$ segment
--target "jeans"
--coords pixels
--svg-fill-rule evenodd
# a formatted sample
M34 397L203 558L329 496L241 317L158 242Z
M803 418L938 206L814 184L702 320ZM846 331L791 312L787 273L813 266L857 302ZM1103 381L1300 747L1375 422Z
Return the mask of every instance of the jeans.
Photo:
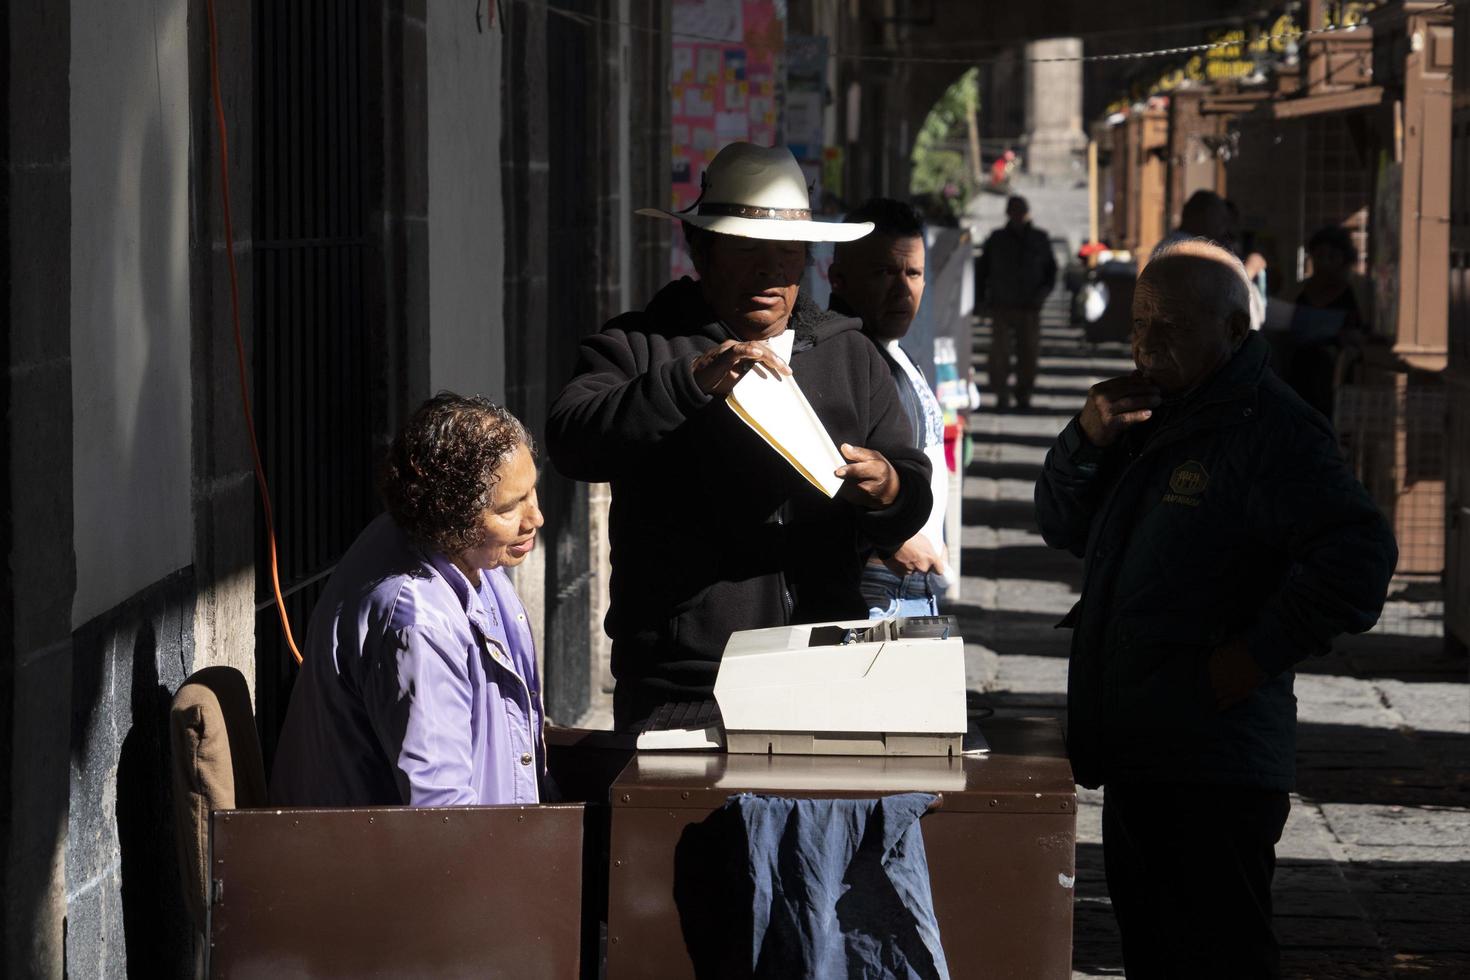
M734 796L703 821L686 826L674 851L673 895L685 946L699 978L888 978L948 980L949 974L941 946L920 819L936 797L925 793L905 793L877 799L798 799L749 794Z
M861 594L868 607L870 619L934 615L938 615L938 596L947 591L948 583L941 574L934 572L913 572L902 574L895 573L885 565L870 562L864 567L860 585Z

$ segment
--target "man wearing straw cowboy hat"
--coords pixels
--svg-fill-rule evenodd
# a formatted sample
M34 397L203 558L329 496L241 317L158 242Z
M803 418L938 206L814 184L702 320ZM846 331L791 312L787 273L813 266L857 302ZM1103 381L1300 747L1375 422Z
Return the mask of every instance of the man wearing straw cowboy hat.
M794 623L867 618L858 582L867 549L896 548L920 529L931 505L928 460L915 448L888 369L856 319L822 311L797 292L812 242L850 241L868 233L873 225L813 222L804 175L789 150L736 143L723 148L705 171L700 199L684 213L642 209L641 215L681 221L698 279L683 278L664 287L643 310L622 314L581 344L575 375L552 406L546 440L552 461L569 478L612 484L612 578L607 630L613 641L614 709L618 728L637 727L659 704L711 698L718 663L731 631ZM780 374L792 374L847 463L835 471L844 484L835 499L815 489L727 407L724 396L756 364Z

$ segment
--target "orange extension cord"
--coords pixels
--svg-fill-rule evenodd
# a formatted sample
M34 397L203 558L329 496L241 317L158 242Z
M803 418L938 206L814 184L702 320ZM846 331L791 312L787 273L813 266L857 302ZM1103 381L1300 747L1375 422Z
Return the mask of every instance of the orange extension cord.
M294 639L280 584L277 544L269 489L263 466L250 403L239 303L239 292L230 203L229 166L227 131L219 78L215 4L214 0L207 0L211 85L219 139L221 196L223 221L229 275L232 321L237 356L241 401L265 520L270 552L270 569L275 601L284 635L292 655L298 665L302 662L302 656Z

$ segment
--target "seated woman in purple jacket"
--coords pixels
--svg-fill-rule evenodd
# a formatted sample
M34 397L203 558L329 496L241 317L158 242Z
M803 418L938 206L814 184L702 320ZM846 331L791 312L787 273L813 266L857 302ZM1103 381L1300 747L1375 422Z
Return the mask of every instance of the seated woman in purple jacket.
M539 802L539 778L544 771L543 712L535 651L525 612L503 568L518 565L530 554L543 519L537 503L534 446L518 419L486 400L442 393L419 408L392 444L380 481L388 512L370 523L339 562L315 608L272 774L270 796L277 805L308 806L522 804Z

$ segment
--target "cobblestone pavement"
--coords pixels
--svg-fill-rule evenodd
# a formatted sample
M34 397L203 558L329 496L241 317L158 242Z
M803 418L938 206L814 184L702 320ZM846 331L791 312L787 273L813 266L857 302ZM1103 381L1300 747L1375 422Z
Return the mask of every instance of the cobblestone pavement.
M1470 778L1466 770L1470 740L1470 689L1465 658L1446 654L1439 634L1443 608L1436 583L1397 582L1383 621L1374 632L1341 643L1333 655L1305 666L1296 683L1300 724L1299 788L1278 854L1274 907L1288 976L1303 978L1470 977ZM1132 369L1122 344L1090 349L1067 323L1060 295L1044 315L1041 376L1030 413L997 415L989 406L970 418L977 445L965 484L961 606L956 607L967 639L968 682L984 704L1063 714L1068 634L1052 627L1078 597L1081 562L1045 547L1033 522L1032 489L1046 450L1092 383ZM1081 790L1079 813L1074 978L1121 975L1121 959L1103 877L1100 840L1101 793ZM977 377L982 377L989 328L977 327Z

